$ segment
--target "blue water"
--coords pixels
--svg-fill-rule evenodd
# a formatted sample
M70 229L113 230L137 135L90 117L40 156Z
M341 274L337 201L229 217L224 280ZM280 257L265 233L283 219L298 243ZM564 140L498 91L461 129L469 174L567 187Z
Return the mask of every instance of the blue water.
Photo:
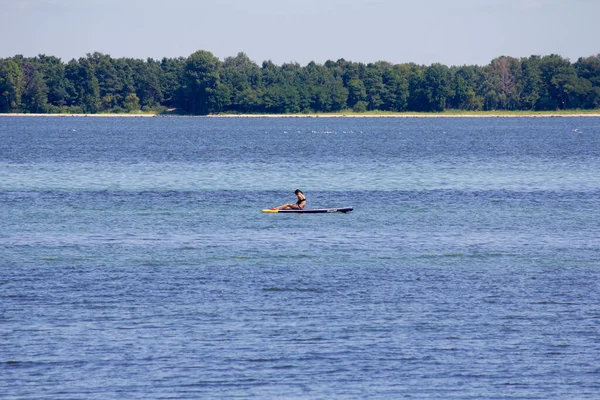
M445 399L600 399L600 118L284 118L278 119L1 117L0 122L0 399L195 399L206 398L383 399L416 398ZM260 213L260 209L295 201L294 189L304 190L310 208L354 206L352 213L303 215Z

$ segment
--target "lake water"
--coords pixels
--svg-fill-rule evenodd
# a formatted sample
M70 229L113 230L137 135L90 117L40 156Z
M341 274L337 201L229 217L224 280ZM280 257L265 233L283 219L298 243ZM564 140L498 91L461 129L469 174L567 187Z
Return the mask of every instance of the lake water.
M0 399L198 399L202 398L313 399L387 399L410 398L449 399L600 399L600 118L121 118L1 117L0 122ZM312 208L354 206L351 214L261 214L261 209L295 201L294 189L303 189Z

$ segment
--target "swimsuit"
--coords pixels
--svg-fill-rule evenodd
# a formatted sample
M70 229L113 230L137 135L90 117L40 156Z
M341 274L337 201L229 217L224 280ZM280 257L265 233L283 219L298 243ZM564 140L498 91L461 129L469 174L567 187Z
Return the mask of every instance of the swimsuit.
M306 202L306 198L303 198L305 199L298 200L296 204L297 206L301 206L299 205L303 202Z

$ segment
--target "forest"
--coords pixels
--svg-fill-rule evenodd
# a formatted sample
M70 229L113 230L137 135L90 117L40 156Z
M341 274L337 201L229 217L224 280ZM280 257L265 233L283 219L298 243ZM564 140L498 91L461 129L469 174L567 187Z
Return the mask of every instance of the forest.
M260 66L242 52L222 61L209 51L199 50L188 57L139 60L130 58L115 58L98 52L64 63L60 58L45 55L29 58L20 55L0 60L0 113L160 113L174 113L188 115L229 114L279 114L384 111L395 112L439 112L449 110L480 111L511 110L546 111L600 108L600 55L579 58L575 63L558 55L532 56L527 58L499 57L484 66L447 66L437 63L428 66L411 63L397 64L381 61L366 64L341 59L320 64L310 62L305 67L293 62L278 65L266 60Z

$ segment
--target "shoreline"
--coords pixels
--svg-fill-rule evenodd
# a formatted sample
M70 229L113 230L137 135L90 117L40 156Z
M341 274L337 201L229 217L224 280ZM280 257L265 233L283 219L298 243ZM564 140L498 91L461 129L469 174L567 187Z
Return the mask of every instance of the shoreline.
M268 114L254 115L250 114L238 115L210 115L204 116L211 118L533 118L556 117L600 117L600 113L588 113L566 114L557 113L543 114L478 114L413 114L408 113L404 114L312 114L276 115Z
M100 118L536 118L579 117L600 117L600 111L596 112L584 113L560 113L548 112L515 114L507 113L457 113L436 113L428 114L424 113L372 114L261 114L219 114L197 115L155 114L37 114L15 113L0 113L0 117L46 117L81 118L85 117Z

